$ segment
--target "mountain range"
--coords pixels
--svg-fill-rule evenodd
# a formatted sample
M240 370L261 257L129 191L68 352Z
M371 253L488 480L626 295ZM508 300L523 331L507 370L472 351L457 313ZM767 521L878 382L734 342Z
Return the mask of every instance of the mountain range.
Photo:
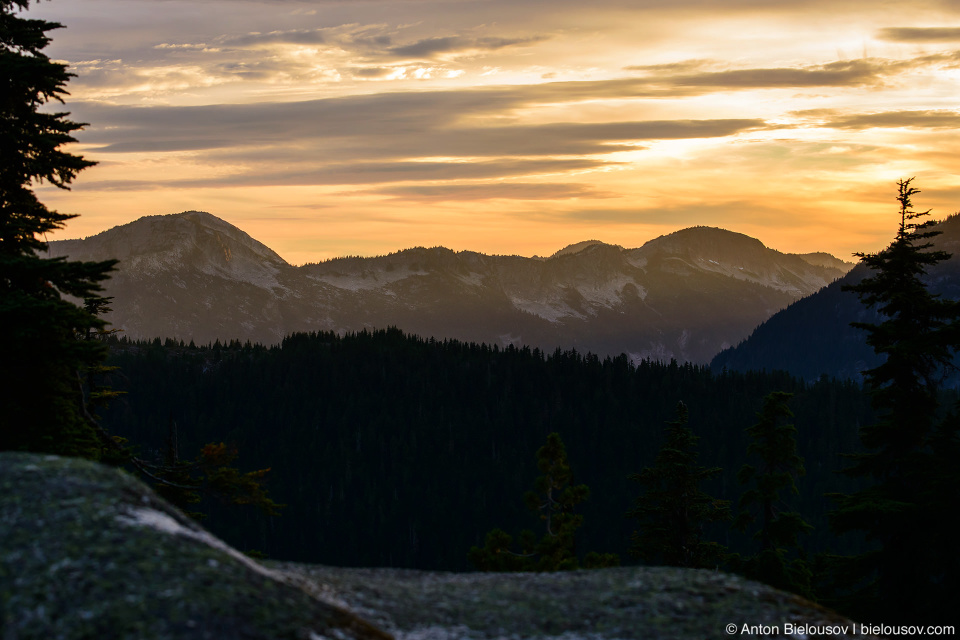
M854 293L842 290L844 286L858 283L871 273L865 265L859 264L842 278L817 292L793 303L762 323L741 343L718 354L711 362L713 370L784 370L808 380L814 380L824 375L840 378L860 379L862 371L878 365L881 361L866 342L866 332L849 326L851 322L877 323L883 320L876 310L865 308ZM924 279L932 292L953 300L960 300L960 215L953 215L931 229L941 233L931 240L934 249L946 251L952 257L930 268Z
M694 227L659 237L633 250L592 240L574 244L547 258L491 255L468 251L417 247L378 257L346 257L296 267L236 227L208 213L192 211L171 215L149 216L81 240L51 241L49 255L81 260L120 259L120 264L106 288L113 301L108 320L132 339L172 338L203 343L236 339L275 344L290 332L328 330L341 332L396 326L409 333L501 345L526 345L551 351L560 348L600 354L706 363L721 350L743 340L753 328L790 303L815 292L844 275L854 266L825 253L787 254L767 248L757 239L717 228Z

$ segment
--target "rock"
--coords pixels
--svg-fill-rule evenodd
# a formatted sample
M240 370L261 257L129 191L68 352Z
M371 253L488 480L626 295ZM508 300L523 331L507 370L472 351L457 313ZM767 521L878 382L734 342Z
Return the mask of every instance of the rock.
M797 638L830 637L865 638L858 624L794 595L722 572L654 567L636 567L539 574L449 573L393 569L352 569L276 562L263 566L230 548L156 496L151 490L123 471L81 460L16 453L0 453L0 640L161 639L222 639L387 640L392 632L398 640L485 640L489 639L592 640L639 638L669 640L735 637Z
M706 638L867 638L860 625L798 596L722 572L661 567L630 567L550 573L452 573L391 569L350 569L291 563L273 563L274 568L304 578L337 595L343 604L403 640L491 640L495 639L562 640L648 639L653 640L702 640Z
M385 640L391 637L350 612L323 599L316 589L310 594L295 579L254 562L217 539L155 495L148 487L121 470L82 460L17 453L0 453L0 637L4 640L53 639L203 639L207 638Z

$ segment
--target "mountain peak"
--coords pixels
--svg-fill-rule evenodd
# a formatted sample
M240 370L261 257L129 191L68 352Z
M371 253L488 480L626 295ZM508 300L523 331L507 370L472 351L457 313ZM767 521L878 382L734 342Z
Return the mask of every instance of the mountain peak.
M232 224L207 212L197 211L186 211L178 214L144 216L132 222L109 229L86 239L50 242L51 255L69 255L74 259L89 259L81 254L83 243L91 240L104 252L121 261L138 261L149 255L151 262L158 264L178 263L200 253L222 256L221 262L228 263L239 257L245 256L254 261L279 266L287 264L279 255Z
M677 273L688 273L696 271L709 272L770 287L797 296L808 295L830 282L852 266L835 259L839 264L819 264L813 259L807 259L794 254L786 254L767 247L759 240L741 233L713 227L696 226L659 237L630 252L630 260L638 266L656 265L660 268ZM819 262L828 262L824 255Z
M723 248L728 251L741 252L745 251L756 252L762 252L769 249L759 240L744 234L716 227L702 226L694 226L664 235L645 243L643 247L656 247L668 251L677 250L698 252L706 250Z
M589 248L597 245L610 246L618 248L623 248L618 245L611 245L598 240L586 240L580 242L574 243L567 246L552 254L551 258L556 258L565 255L572 255L583 251Z

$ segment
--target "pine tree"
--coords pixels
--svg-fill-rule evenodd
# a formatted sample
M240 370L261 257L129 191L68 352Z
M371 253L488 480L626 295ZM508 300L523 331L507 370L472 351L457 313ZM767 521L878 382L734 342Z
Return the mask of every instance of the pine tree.
M86 404L82 387L85 369L100 365L107 351L100 341L81 339L91 331L101 330L105 323L93 313L65 298L96 299L115 261L87 262L41 257L46 245L42 237L75 216L51 211L37 199L32 187L43 180L66 190L79 171L95 164L59 148L75 140L71 135L85 125L67 119L69 114L43 108L53 101L62 102L70 75L64 64L54 62L41 52L50 41L47 32L62 26L56 23L22 18L17 13L28 8L29 0L0 0L0 212L0 352L4 353L0 371L0 449L18 449L99 458L103 447L95 427L84 416Z
M788 557L799 548L798 535L813 529L797 512L784 510L781 492L786 491L798 496L795 478L805 474L802 458L797 454L796 427L785 422L794 416L786 403L794 394L783 392L773 392L765 397L762 410L757 414L758 422L746 430L751 439L746 453L760 458L760 468L745 463L737 475L739 482L750 487L741 495L735 526L745 531L759 521L759 526L753 537L760 545L757 553L737 563L739 570L749 577L809 597L811 596L811 571L802 557Z
M657 456L653 465L629 477L641 484L644 490L626 516L637 519L639 527L632 535L631 555L653 564L693 568L715 568L726 556L726 549L718 543L706 540L705 526L711 523L729 521L730 517L729 502L711 497L700 488L702 482L722 472L720 467L709 468L698 465L697 443L699 439L688 426L688 410L682 402L677 405L677 417L666 425L666 439Z
M940 420L938 398L943 374L951 369L960 325L960 304L932 294L923 279L929 268L950 257L945 251L932 251L930 239L940 233L931 229L932 221L917 222L930 212L913 212L911 197L919 192L908 179L899 181L900 224L894 242L877 254L857 254L873 273L859 284L846 288L857 294L865 305L876 308L883 318L878 324L854 323L868 333L867 341L884 360L879 366L864 372L879 419L859 433L866 452L850 456L854 462L844 473L867 482L866 488L848 495L835 495L837 509L831 513L831 524L837 532L862 532L874 548L856 557L839 560L839 571L854 595L848 602L849 611L866 619L896 622L936 621L953 610L955 594L943 588L947 579L954 580L960 566L949 520L956 507L957 488L947 478L956 480L955 459L944 459L943 450L956 450L956 423Z
M589 497L589 488L585 485L572 485L572 472L568 462L565 447L559 434L552 432L537 453L537 465L541 475L535 481L534 490L526 493L524 497L527 508L545 524L545 534L538 541L533 531L525 530L518 536L519 551L512 550L514 539L500 528L487 533L484 548L473 546L468 555L469 562L482 571L552 571L577 569L579 565L575 550L574 537L583 520L583 516L573 512L574 508ZM585 557L584 568L619 565L619 558L614 554L600 554L592 552Z

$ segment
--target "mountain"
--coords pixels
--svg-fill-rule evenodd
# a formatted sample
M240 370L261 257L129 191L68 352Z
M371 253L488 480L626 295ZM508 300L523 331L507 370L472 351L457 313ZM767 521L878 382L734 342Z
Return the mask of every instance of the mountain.
M274 343L293 331L355 331L365 328L394 326L419 335L499 344L524 344L552 351L558 347L616 355L625 351L634 358L677 359L704 363L722 349L743 339L753 327L796 299L810 294L843 275L850 265L820 253L818 258L780 253L747 236L715 228L697 227L663 236L632 250L592 240L572 245L548 258L484 255L477 252L418 247L372 258L349 257L295 267L247 234L211 214L193 211L174 215L146 217L85 239L50 242L50 255L87 260L117 258L122 262L106 290L114 299L110 321L130 338L170 337L199 343L235 339Z
M858 283L870 273L861 263L842 278L810 296L796 301L761 324L741 343L716 355L710 365L715 370L785 370L809 380L817 379L823 374L840 378L859 379L863 370L876 366L880 361L866 342L866 333L851 327L850 322L874 323L881 320L879 314L863 306L854 293L842 291L843 286ZM951 253L952 257L930 269L926 279L932 291L951 299L960 299L960 216L954 215L934 227L942 233L933 239L934 247Z

